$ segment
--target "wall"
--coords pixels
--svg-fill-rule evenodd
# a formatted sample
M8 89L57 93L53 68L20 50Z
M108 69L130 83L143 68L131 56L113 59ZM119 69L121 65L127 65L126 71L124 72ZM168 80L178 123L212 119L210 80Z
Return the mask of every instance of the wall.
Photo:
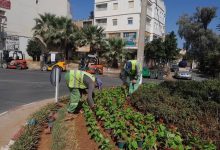
M9 36L10 35L19 36L19 50L20 50L26 53L26 58L30 59L26 52L26 49L28 41L33 36L33 32L32 28L36 25L34 19L39 17L39 14L50 13L55 14L58 16L63 16L67 17L72 18L70 11L70 5L69 0L11 0L11 9L6 11L7 23L7 27L5 30Z

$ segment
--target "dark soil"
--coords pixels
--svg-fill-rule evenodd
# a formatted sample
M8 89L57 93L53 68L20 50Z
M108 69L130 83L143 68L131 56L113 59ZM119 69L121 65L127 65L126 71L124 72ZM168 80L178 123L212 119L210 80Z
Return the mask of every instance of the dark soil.
M76 118L74 119L75 123L76 130L75 131L76 133L77 145L78 143L77 150L98 150L98 147L96 143L92 140L88 134L85 120L83 116L83 114L78 114Z

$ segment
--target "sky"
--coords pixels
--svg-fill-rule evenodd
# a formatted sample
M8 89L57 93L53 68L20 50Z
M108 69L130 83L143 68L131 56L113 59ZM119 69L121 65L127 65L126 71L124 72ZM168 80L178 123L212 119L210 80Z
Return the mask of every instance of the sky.
M177 21L181 15L186 14L192 14L195 12L196 8L196 7L213 6L218 8L217 13L217 17L213 20L209 26L209 28L213 29L215 31L219 34L220 34L216 29L217 24L220 24L220 1L218 0L164 0L165 2L167 12L166 17L166 32L168 33L172 31L173 31L178 35L178 27L176 24ZM94 5L94 0L70 0L72 5L72 9L73 19L75 20L79 19L83 19L88 18L88 17L90 13L93 9ZM178 37L178 47L181 48L182 48L183 44L183 40L182 40Z

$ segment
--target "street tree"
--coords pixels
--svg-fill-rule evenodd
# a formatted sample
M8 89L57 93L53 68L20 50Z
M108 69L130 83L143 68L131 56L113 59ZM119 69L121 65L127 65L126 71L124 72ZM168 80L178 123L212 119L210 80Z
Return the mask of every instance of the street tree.
M33 59L33 61L37 61L35 60L39 61L40 59L40 55L41 57L42 51L43 51L41 46L38 44L40 43L34 40L30 40L28 43L27 47L27 51L28 55L30 55Z
M126 45L124 40L120 38L111 38L107 40L107 46L106 50L103 55L106 59L108 64L112 67L114 68L118 68L118 64L120 61L121 65L125 60L126 58L126 53L124 49L125 45Z
M177 55L179 54L179 50L177 48L177 39L175 34L173 30L171 33L166 35L164 43L165 56L165 60L167 63L171 61L176 59Z
M102 27L96 26L90 25L92 26L86 26L81 29L81 35L80 46L84 46L89 45L90 47L90 51L91 53L95 53L101 50L102 45L105 44L104 33L103 34L104 30Z
M58 17L52 14L45 13L43 16L42 13L39 17L35 19L36 23L35 27L33 28L34 32L34 36L45 48L45 52L52 51L58 51L63 52L65 56L68 56L68 52L74 48L76 44L80 37L79 36L78 28L74 25L72 24L72 20L68 18L64 17Z
M200 8L202 7L197 7L196 12L194 16L197 21L197 22L201 22L203 26L203 27L206 31L209 24L210 24L212 20L216 17L216 13L217 9L216 7L204 7Z
M216 70L212 68L215 67L208 62L213 61L209 58L216 58L213 56L217 55L216 51L218 51L219 40L219 36L214 33L211 29L207 29L209 24L215 16L216 10L216 8L206 7L204 8L197 8L197 12L191 16L189 15L185 15L181 16L177 23L179 25L179 29L178 32L181 38L183 38L185 41L184 47L193 59L198 61L199 63L199 69L205 73L214 75L215 73L208 71L211 70Z
M166 56L164 43L162 39L160 38L156 39L154 39L151 43L147 43L145 46L145 57L147 61L153 60L154 64L157 63L162 63L165 59Z

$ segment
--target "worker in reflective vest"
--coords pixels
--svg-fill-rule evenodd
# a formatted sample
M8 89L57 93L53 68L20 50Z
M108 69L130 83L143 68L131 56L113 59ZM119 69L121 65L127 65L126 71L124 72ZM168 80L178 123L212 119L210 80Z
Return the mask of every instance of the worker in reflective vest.
M95 88L96 87L100 89L101 89L102 83L102 81L89 73L83 71L77 70L70 70L70 71L66 73L65 78L67 85L70 91L70 103L67 109L69 113L74 113L75 109L76 109L81 98L80 91L80 90L87 89L88 89L88 97L87 101L91 109L92 107L92 110L95 106L92 95Z
M140 63L136 60L128 60L125 64L125 65L122 71L120 76L125 86L129 87L129 94L131 94L137 90L138 88L142 83L142 68Z

